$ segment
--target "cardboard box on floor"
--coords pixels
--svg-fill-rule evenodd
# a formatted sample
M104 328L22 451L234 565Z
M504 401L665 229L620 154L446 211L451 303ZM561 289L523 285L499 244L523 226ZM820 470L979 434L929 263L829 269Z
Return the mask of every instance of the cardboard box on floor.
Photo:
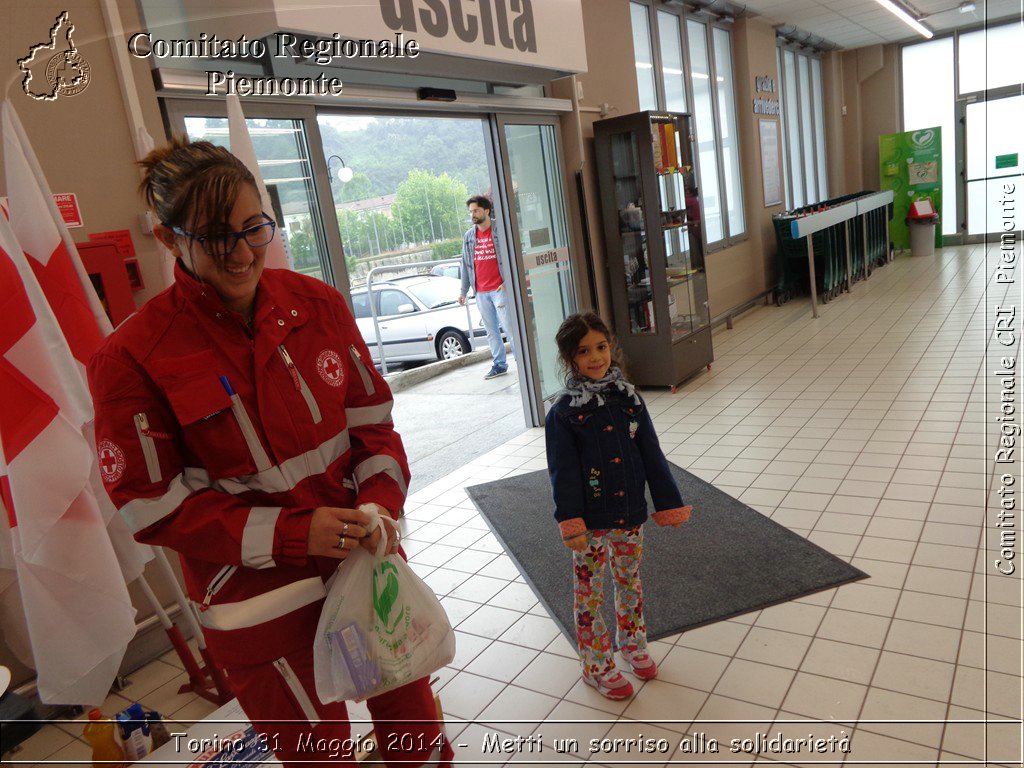
M254 729L237 700L233 699L185 731L170 720L166 723L172 740L136 763L147 768L183 768L198 768L214 763L222 768L268 768L282 765L271 752L262 751ZM383 768L383 764L371 729L365 735L353 728L353 740L359 736L355 759L367 768ZM438 720L443 723L444 718L439 696L434 696ZM176 739L172 736L176 734L185 734ZM366 748L372 743L374 747L371 751Z

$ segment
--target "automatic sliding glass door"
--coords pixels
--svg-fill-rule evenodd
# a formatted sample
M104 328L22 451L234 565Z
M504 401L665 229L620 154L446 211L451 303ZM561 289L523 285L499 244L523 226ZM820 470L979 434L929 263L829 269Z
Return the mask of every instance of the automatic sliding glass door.
M1021 212L1022 194L1021 162L1024 157L1024 135L1020 132L1024 121L1024 96L1013 95L999 98L965 104L965 166L966 218L968 242L979 242L987 236L996 236L1007 231L1020 230L1024 222Z
M563 387L564 382L558 361L555 333L566 316L575 312L577 307L565 205L565 191L561 169L556 122L535 118L504 118L497 119L497 133L503 161L505 194L516 253L518 285L517 297L523 309L521 324L525 326L516 338L528 340L517 348L518 353L528 355L530 378L528 389L534 424L542 424L545 407Z

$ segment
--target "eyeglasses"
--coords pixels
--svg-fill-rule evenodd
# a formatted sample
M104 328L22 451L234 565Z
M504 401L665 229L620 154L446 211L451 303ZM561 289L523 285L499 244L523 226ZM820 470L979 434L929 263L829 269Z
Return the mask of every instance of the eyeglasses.
M187 231L179 227L169 227L174 233L199 243L207 255L212 258L219 259L225 258L232 253L240 241L244 239L249 247L256 248L268 245L273 238L276 228L276 222L263 212L264 222L247 228L241 231L206 235L199 235Z

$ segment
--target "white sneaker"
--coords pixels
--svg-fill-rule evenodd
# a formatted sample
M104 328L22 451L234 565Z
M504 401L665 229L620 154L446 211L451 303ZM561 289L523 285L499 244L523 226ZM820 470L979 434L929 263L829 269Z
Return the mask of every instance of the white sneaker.
M594 688L602 695L611 700L624 700L633 696L634 690L632 684L620 673L614 669L609 672L591 677L584 671L582 680L588 685Z

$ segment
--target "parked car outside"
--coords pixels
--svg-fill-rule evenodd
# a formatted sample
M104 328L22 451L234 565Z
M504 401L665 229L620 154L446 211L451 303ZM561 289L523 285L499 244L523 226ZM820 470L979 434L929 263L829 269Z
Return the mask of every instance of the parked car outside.
M431 268L430 273L434 275L449 277L459 280L461 280L461 263L438 264Z
M467 301L470 319L468 324L466 307L457 304L461 285L457 278L433 275L416 275L373 282L373 292L384 355L388 362L454 359L471 351L469 323L472 325L472 337L483 338L486 334L474 299ZM380 358L366 285L351 289L354 314L360 331L370 350L374 364L380 364Z

